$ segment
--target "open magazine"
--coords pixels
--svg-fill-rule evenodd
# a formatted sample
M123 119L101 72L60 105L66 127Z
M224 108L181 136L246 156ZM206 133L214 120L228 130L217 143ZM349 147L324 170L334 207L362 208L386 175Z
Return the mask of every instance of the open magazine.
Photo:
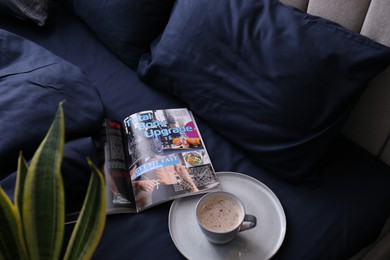
M163 202L177 198L221 189L219 183L198 128L191 112L183 107L178 109L150 110L132 114L120 122L108 119L104 121L101 133L95 142L98 149L101 168L105 176L107 187L107 213L138 212Z

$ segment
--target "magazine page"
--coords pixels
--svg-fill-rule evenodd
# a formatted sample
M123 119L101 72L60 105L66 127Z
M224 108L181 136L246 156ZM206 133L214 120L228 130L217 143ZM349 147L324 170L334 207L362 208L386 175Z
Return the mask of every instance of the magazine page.
M208 154L201 137L200 132L192 115L186 108L181 109L150 110L134 114L128 117L124 121L124 125L127 142L128 160L132 186L138 211L140 211L162 202L176 198L220 189L220 186Z
M137 212L133 194L129 171L128 170L128 166L126 160L126 143L124 137L124 132L121 123L114 120L105 119L99 137L94 140L98 152L100 169L104 173L106 184L107 214L118 213Z

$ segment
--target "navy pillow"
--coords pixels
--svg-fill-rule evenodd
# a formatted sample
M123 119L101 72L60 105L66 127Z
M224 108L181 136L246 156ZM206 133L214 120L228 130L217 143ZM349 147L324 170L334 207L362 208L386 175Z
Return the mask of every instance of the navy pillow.
M0 131L1 135L0 142L0 179L16 169L18 154L22 150L26 160L30 158L42 140L54 118L60 101L65 100L64 107L67 140L94 134L99 130L103 115L103 107L98 92L85 75L79 68L69 63L36 44L16 35L0 29Z
M175 0L112 0L108 1L104 0L62 0L69 2L74 12L83 19L96 34L118 57L132 68L136 68L138 64L140 56L149 50L149 45L163 30L167 22Z
M49 0L0 0L0 13L7 14L21 19L34 21L34 22L42 27L45 23L48 16L48 6Z
M292 181L301 181L307 176L335 138L356 100L371 79L390 64L390 49L365 37L324 19L310 15L272 0L214 0L178 0L171 18L162 36L152 45L151 54L144 55L140 62L139 75L146 83L165 90L181 98L199 116L207 120L209 124L232 142L245 150L255 160L266 167L272 172Z

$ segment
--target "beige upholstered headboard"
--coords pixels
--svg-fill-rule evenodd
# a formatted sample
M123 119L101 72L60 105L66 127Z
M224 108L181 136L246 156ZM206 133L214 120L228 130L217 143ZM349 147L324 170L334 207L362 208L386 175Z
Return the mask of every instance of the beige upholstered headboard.
M390 66L384 72L379 75L371 82L352 113L343 130L343 134L361 146L374 155L377 156L390 165ZM342 25L347 28L360 33L376 41L385 45L390 46L390 0L285 0L280 0L282 3L296 7L311 14L326 18Z

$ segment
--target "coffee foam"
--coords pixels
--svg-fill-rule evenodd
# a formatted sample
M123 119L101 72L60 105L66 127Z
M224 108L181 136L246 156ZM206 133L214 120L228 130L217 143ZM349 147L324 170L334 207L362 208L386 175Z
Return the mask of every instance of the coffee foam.
M197 213L199 221L205 228L215 232L227 232L232 230L236 228L241 222L243 218L243 213L240 204L236 201L226 196L220 196L218 197L214 197L209 199L202 204Z

